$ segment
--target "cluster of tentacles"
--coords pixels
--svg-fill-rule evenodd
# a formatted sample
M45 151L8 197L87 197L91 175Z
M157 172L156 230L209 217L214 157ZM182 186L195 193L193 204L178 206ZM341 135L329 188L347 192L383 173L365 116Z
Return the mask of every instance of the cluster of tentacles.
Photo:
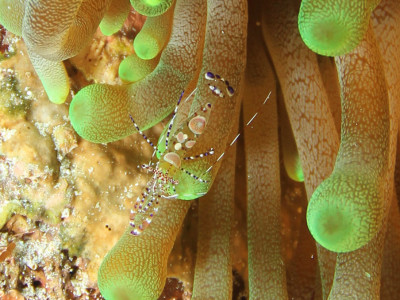
M235 140L239 129L239 108L242 101L245 159L246 163L248 268L249 295L251 299L286 299L290 298L325 299L397 299L400 295L400 229L395 170L397 142L400 63L399 50L400 3L396 0L368 1L336 0L271 1L218 0L132 1L135 10L148 16L134 43L135 52L121 63L118 74L126 83L121 85L92 84L79 91L70 104L70 120L76 131L83 138L96 143L112 142L156 124L171 113L182 92L196 91L192 99L181 104L167 135L177 136L179 129L215 95L215 87L209 88L207 74L221 74L236 93L215 102L207 119L205 130L185 154L193 157L211 148L216 154L186 161L179 156L179 168L170 180L176 187L177 199L163 199L150 226L139 235L132 235L129 227L104 260L99 270L98 285L105 299L157 299L165 283L168 257L187 211L195 194L210 190L199 202L198 244L194 277L193 299L232 299L231 248L235 190L235 145L230 147L228 141ZM104 34L112 34L119 29L130 8L130 2L121 0L65 1L1 0L0 20L6 28L24 38L33 64L51 100L57 103L64 102L69 92L69 83L62 61L77 54L90 39L99 24ZM308 199L307 220L309 231L316 242L318 265L300 259L315 246L306 230L294 250L299 260L293 262L294 268L286 268L281 250L281 209L280 156L289 176L304 183ZM225 153L222 165L211 168L208 184L197 179ZM255 113L263 115L247 127ZM294 283L292 269L297 269L298 282ZM335 56L334 60L319 57L315 54ZM269 101L258 111L270 91ZM169 160L159 156L160 163ZM163 184L155 177L154 184Z

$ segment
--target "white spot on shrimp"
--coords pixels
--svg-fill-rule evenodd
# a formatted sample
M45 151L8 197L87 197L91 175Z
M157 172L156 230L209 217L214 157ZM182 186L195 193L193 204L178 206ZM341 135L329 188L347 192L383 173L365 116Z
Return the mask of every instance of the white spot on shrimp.
M189 121L189 129L195 134L202 134L205 128L206 123L206 119L202 116L196 116Z
M177 154L173 152L168 152L170 153L167 153L163 156L164 160L177 168L180 168L181 164L181 160L178 154Z

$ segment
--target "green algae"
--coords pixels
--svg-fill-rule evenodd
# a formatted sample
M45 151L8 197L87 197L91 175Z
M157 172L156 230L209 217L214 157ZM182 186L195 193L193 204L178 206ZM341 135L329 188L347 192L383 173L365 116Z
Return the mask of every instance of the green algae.
M31 96L29 91L25 92L21 91L20 87L19 82L14 71L8 70L3 70L3 78L0 84L0 110L9 115L16 116L24 116L29 109L31 105Z

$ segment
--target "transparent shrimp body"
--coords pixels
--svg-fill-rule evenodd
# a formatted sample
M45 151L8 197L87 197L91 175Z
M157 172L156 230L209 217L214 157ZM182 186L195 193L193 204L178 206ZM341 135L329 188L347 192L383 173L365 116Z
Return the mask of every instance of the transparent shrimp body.
M198 198L206 194L209 189L212 180L211 175L208 171L204 171L199 174L189 171L184 167L194 160L199 160L214 154L214 148L207 149L203 152L195 155L187 156L187 152L195 145L198 139L205 130L211 111L214 102L221 98L228 96L233 96L234 90L224 78L211 72L207 72L204 77L209 80L210 96L200 110L196 112L185 120L176 130L172 131L173 126L183 93L179 99L171 120L161 136L158 145L154 146L152 142L142 133L132 118L131 118L139 132L154 149L158 161L141 167L153 175L152 176L140 198L139 196L131 212L130 223L132 227L131 233L135 235L139 234L149 226L153 217L158 210L159 203L165 199L173 199L190 200ZM187 99L192 96L193 92Z

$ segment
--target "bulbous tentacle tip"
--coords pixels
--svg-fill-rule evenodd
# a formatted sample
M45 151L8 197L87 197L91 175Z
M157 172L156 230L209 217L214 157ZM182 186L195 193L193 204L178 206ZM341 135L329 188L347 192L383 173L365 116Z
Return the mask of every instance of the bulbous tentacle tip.
M348 243L352 238L354 231L354 226L351 221L351 217L346 213L349 213L336 207L326 207L316 212L307 213L307 224L312 235L317 242L328 250L336 252L344 252L354 250L353 247L349 247Z
M127 283L123 281L123 280L119 282L117 281L112 283L112 286L104 286L99 279L98 285L102 296L107 300L131 300L154 299L158 299L156 298L149 297L142 293L141 293L139 289L131 288L132 287L127 287Z
M298 26L301 37L307 47L318 54L326 56L339 56L350 52L357 47L363 38L367 30L371 10L366 8L352 11L349 9L341 8L333 9L335 8L328 9L324 7L320 9L310 7L309 1L303 1L300 10L298 20Z
M348 252L356 250L364 246L379 232L382 222L383 215L382 210L377 208L375 204L379 203L380 193L375 182L363 183L354 180L356 176L351 177L334 173L318 187L312 196L307 209L307 224L311 234L320 245L329 250L335 252ZM369 191L362 191L363 187L368 187Z
M98 143L106 143L121 139L133 133L135 130L129 119L129 115L131 108L129 104L130 99L127 86L114 86L102 84L94 84L86 87L79 91L72 100L69 109L69 114L71 123L75 131L83 138L91 142Z
M136 289L132 289L126 286L126 283L120 282L121 283L115 282L114 281L113 286L114 287L102 288L101 288L99 284L99 288L102 296L107 300L141 300L145 299L152 300L157 299L157 297L149 297L141 293Z
M102 262L98 271L98 286L102 296L107 300L156 300L162 292L165 283L167 272L167 256L165 256L167 252L153 253L149 256L145 251L153 246L156 238L150 234L150 238L146 232L136 237L130 233L131 227L129 226L115 246L111 249Z
M88 110L89 106L84 104L90 104L85 99L90 97L90 93L87 89L83 89L78 92L72 100L70 104L69 111L69 116L71 124L76 132L85 139L89 137L86 134L86 129L87 123L92 123L91 120L92 119Z
M25 9L23 1L4 0L0 0L0 24L6 28L9 31L16 35L22 36L22 22L24 15L24 11Z
M130 0L113 0L108 8L108 9L99 25L99 27L102 33L107 36L111 36L120 30L129 14L130 8Z
M159 61L159 56L153 59L149 60L144 60L140 58L134 53L123 60L120 64L118 72L119 77L123 80L127 82L135 82L145 78L148 75L155 69Z
M58 87L58 88L51 89L45 86L45 89L49 99L52 103L57 104L63 104L66 100L68 98L69 90L69 85L65 85L67 86Z
M63 62L59 61L52 61L48 60L33 52L28 49L29 56L31 60L33 66L38 76L41 81L50 101L56 104L61 104L65 102L69 94L70 88L70 83L68 75Z
M171 6L173 2L173 0L130 0L133 7L136 11L143 15L148 16L157 16L162 14L166 12Z
M142 32L142 33L137 35L135 39L133 44L135 52L139 58L146 60L149 60L154 58L160 53L161 49L160 43L159 42L156 38L149 34Z

